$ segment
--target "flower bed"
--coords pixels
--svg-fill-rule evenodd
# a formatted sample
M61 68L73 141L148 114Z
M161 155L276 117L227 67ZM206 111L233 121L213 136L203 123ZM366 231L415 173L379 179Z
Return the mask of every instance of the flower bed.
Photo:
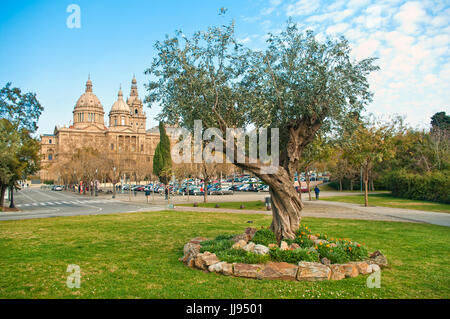
M342 238L331 238L324 234L314 234L306 225L301 225L294 240L284 240L278 245L274 234L268 229L247 228L245 233L234 236L230 235L221 235L212 240L201 237L194 238L184 246L184 255L180 260L190 267L207 271L248 278L265 279L303 280L309 281L322 280L338 280L348 277L355 277L361 274L369 274L380 270L380 267L387 267L387 259L378 251L369 255L365 245Z

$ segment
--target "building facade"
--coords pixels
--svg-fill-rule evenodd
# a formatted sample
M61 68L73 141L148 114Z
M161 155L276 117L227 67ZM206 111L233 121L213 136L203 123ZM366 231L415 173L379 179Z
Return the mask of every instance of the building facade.
M150 167L152 166L154 152L159 140L159 133L156 129L146 130L146 115L143 108L143 104L138 93L136 80L133 76L131 84L131 91L125 102L121 88L116 100L113 104L109 113L109 126L105 125L104 118L105 114L102 104L93 91L92 81L87 79L85 91L77 101L73 111L73 124L68 126L56 126L53 134L41 134L41 170L39 174L41 181L50 180L58 181L60 175L55 168L62 162L63 158L77 149L89 146L95 148L107 158L118 157L132 159L132 163L145 163Z

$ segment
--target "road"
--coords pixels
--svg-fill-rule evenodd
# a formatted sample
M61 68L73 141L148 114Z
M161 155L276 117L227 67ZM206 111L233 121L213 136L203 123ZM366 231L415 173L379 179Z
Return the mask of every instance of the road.
M41 218L63 216L90 215L99 214L124 213L164 209L165 205L149 205L138 202L129 202L114 200L109 196L92 197L88 195L80 195L73 193L60 191L42 190L35 188L30 188L19 191L14 194L15 204L21 211L17 212L2 212L0 215L0 220L11 220L37 218Z

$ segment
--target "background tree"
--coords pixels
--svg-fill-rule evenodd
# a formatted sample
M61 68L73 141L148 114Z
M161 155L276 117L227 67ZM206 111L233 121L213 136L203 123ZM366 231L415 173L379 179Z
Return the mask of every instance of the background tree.
M263 52L250 50L235 41L234 24L221 27L212 27L204 32L197 32L189 39L181 31L154 46L158 55L146 73L157 80L150 80L147 86L148 92L146 103L159 102L163 108L159 118L193 131L194 120L202 120L203 126L220 128L225 137L226 128L253 126L259 128L279 128L280 138L280 166L275 174L267 174L260 170L265 165L260 160L251 164L247 157L245 163L238 163L236 150L229 160L242 169L252 172L270 186L273 218L271 227L277 238L294 238L295 232L299 227L303 205L293 185L295 174L304 149L312 141L319 130L327 131L346 119L349 112L360 112L371 99L367 77L370 72L376 70L372 58L356 61L350 58L350 46L344 38L318 41L312 31L302 32L293 22L288 22L286 29L278 35L268 34L268 48Z
M160 137L160 141L157 145L154 156L153 163L153 174L157 176L161 182L167 187L168 184L172 175L172 162L170 150L170 141L165 129L163 122L160 122L159 125Z
M362 167L365 196L365 206L368 206L368 191L369 175L374 163L381 162L395 157L395 145L393 142L393 137L397 128L398 121L394 119L388 122L374 121L368 119L359 121L355 129L351 131L347 131L344 136L346 146L344 156L354 167Z
M39 169L39 143L32 135L37 128L37 123L43 108L37 99L35 93L22 93L19 88L11 88L11 83L7 83L0 91L0 149L1 155L0 159L2 163L0 166L0 207L3 207L6 188L9 188L11 196L10 207L14 209L14 189L18 188L17 181L25 179L29 175L36 173Z
M325 137L318 135L310 144L305 147L303 154L299 162L299 172L305 172L305 178L308 190L309 200L312 200L311 196L310 181L310 170L321 163L327 162L333 153L333 147L330 141L327 141ZM300 178L300 174L298 174L298 178L299 186L301 186Z

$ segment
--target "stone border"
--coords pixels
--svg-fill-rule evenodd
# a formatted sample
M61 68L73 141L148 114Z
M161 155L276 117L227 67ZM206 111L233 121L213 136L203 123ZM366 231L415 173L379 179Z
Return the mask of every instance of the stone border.
M189 267L209 272L213 272L231 276L256 279L304 281L339 280L346 278L354 278L361 274L364 275L380 271L380 268L387 266L387 259L378 251L371 254L369 259L364 261L350 262L343 264L324 264L316 262L301 262L297 265L284 262L269 262L265 264L228 263L224 261L220 261L214 253L206 252L200 254L201 242L209 239L202 237L196 237L185 244L183 251L185 255L179 260ZM234 239L240 241L246 235L248 242L253 237L251 233L253 229L247 228L246 233L236 236ZM248 243L255 246L252 242Z

